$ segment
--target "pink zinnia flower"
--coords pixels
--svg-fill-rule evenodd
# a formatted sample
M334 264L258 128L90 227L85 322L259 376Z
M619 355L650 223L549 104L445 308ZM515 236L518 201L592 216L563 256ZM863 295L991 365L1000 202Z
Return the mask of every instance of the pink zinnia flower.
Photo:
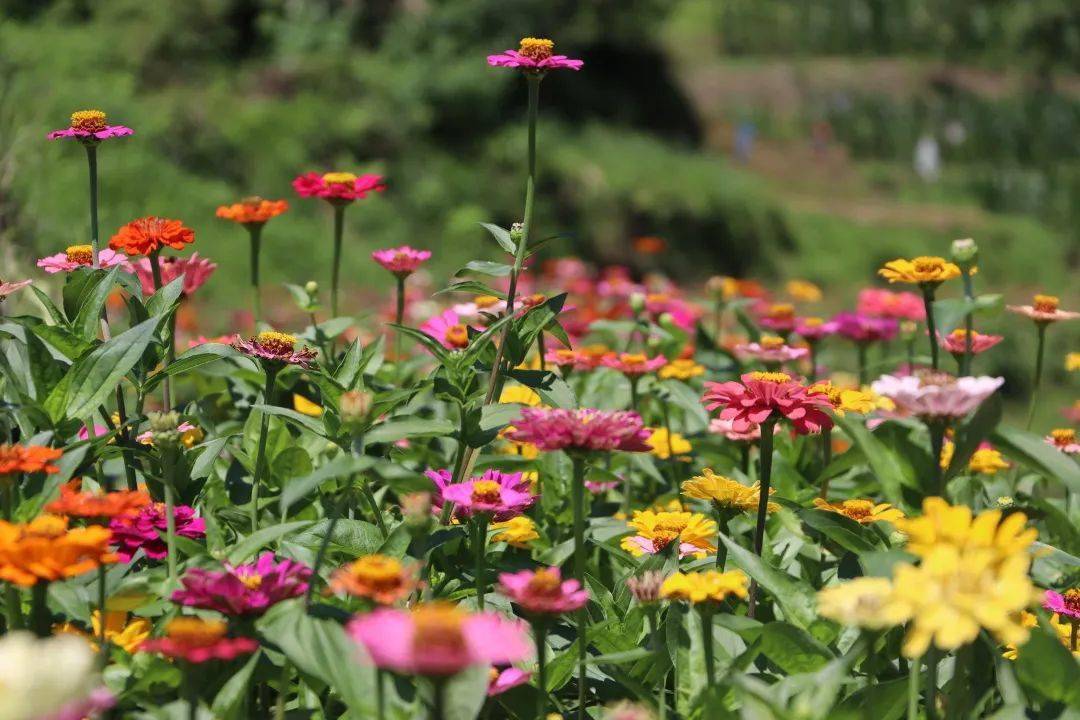
M296 338L289 334L273 331L265 331L247 340L239 338L233 343L232 347L243 354L266 362L284 364L295 364L305 368L309 367L319 354L315 350L308 348L296 348Z
M701 313L698 308L685 300L665 292L650 293L645 296L645 310L652 318L658 322L662 316L666 314L676 326L684 330L691 330Z
M755 423L751 423L745 430L739 431L734 429L734 421L720 418L715 418L711 420L708 428L711 433L723 435L726 439L737 442L755 442L760 440L761 435L760 430L760 426ZM774 433L779 430L778 426L774 428Z
M0 282L0 302L15 292L23 288L32 284L32 280L19 280L21 281L7 282Z
M128 563L138 550L142 549L147 558L155 560L164 559L168 553L164 536L166 529L166 506L162 503L151 503L140 509L136 514L120 516L112 519L109 528L112 532L112 542L117 545L117 554L121 561ZM177 536L192 539L205 537L205 522L202 518L196 517L194 509L189 506L181 505L174 508L174 518Z
M1043 606L1046 609L1065 617L1070 618L1073 622L1080 621L1080 590L1076 589L1071 589L1062 594L1051 590L1047 590L1044 597Z
M647 443L652 431L644 427L641 417L636 412L622 411L607 411L595 409L536 408L523 408L520 418L513 423L516 430L508 435L511 440L534 444L541 450L547 451L556 450L650 452L651 448Z
M563 348L555 348L547 351L545 355L545 362L549 365L554 365L560 367L567 367L579 370L590 370L596 366L594 358L588 354L581 351Z
M621 484L622 480L620 478L619 480L599 481L586 480L584 483L585 487L592 493L597 494L611 490L617 487Z
M513 688L530 682L533 673L513 667L510 667L502 670L492 667L487 692L488 697L492 697L503 693Z
M758 362L770 364L777 364L794 361L806 357L809 353L808 348L793 347L786 344L782 338L774 336L763 336L759 342L755 342L739 344L734 347L735 354L743 360L754 360Z
M1076 454L1080 454L1080 442L1078 442L1075 430L1068 428L1053 429L1050 434L1045 437L1045 442L1063 453L1071 455Z
M188 297L205 283L217 267L216 263L200 257L197 252L185 257L166 256L157 258L163 287L182 275L184 277L182 293ZM143 257L133 261L131 265L140 282L143 294L147 296L153 295L155 291L150 257Z
M807 394L807 388L796 382L784 373L754 372L741 375L741 382L705 383L704 404L709 411L722 408L719 418L732 421L732 428L739 432L748 432L753 425L759 425L770 419L788 418L798 434L815 433L834 424L831 418L825 411L832 406L824 396Z
M70 703L53 713L38 718L35 720L85 720L96 716L114 707L116 699L112 692L106 687L102 686L92 690L87 697Z
M580 582L575 579L562 580L559 568L551 567L533 571L525 570L515 573L502 573L499 577L499 591L529 615L551 615L573 612L585 606L589 597L588 591L582 588Z
M73 271L81 267L90 267L92 263L92 249L90 245L77 245L69 247L63 252L42 258L37 261L36 265L50 274ZM123 266L127 262L125 256L108 248L100 250L98 255L100 267L107 268L119 265Z
M777 303L770 305L766 305L763 311L757 320L758 324L775 332L788 333L795 329L797 322L794 306L788 303Z
M1059 300L1056 296L1042 295L1035 295L1031 305L1007 305L1006 309L1011 312L1023 315L1033 320L1037 323L1046 324L1054 322L1080 318L1080 312L1067 311L1059 309Z
M856 308L859 314L874 317L900 320L921 321L925 319L925 309L923 301L919 295L909 292L893 292L888 290L875 288L865 288L859 292Z
M650 358L644 354L626 353L606 355L601 359L601 364L605 367L613 369L631 377L637 377L654 372L667 363L667 358L661 355Z
M866 343L891 340L898 334L899 324L896 319L875 317L859 313L843 312L836 314L832 320L835 325L837 334L858 343Z
M170 621L166 628L166 636L145 641L140 648L143 652L157 653L170 658L181 659L191 663L199 664L215 660L228 661L240 656L250 654L258 649L258 643L255 639L244 637L226 637L227 625L224 621L202 619L195 617L181 616Z
M396 248L379 250L372 252L372 258L382 267L400 278L404 278L416 271L420 265L431 257L432 253L426 250L419 250L406 245Z
M899 377L887 374L872 383L873 392L893 400L898 415L925 418L959 418L967 415L974 410L1003 384L1005 379L985 376L956 378L945 373L919 372L913 375Z
M307 566L287 559L277 562L272 552L266 552L259 557L256 562L237 566L225 565L225 570L190 569L181 580L183 587L172 594L172 601L183 605L216 611L229 616L243 616L260 615L280 601L299 596L306 592L312 571Z
M938 342L940 347L955 355L962 355L966 352L967 338L967 330L959 328L944 336L939 335ZM993 347L1003 340L1003 336L984 334L972 330L971 339L971 354L979 354Z
M469 667L479 665L503 665L521 661L531 656L531 646L523 622L506 619L494 613L467 613L447 603L420 604L410 611L387 608L380 608L351 620L346 629L355 642L363 646L376 666L402 673L436 677L452 676Z
M294 190L302 197L320 197L333 204L347 204L359 199L366 198L369 193L383 191L386 186L382 176L375 174L356 175L348 172L332 172L323 174L308 172L295 178L292 183Z
M117 125L108 125L106 114L98 110L83 110L72 113L69 127L48 133L47 139L75 138L87 144L94 144L105 139L133 135L133 130L125 126Z
M188 349L207 344L220 344L231 345L240 339L239 334L233 334L223 335L209 338L205 336L200 335L194 339L188 341L187 345Z
M445 485L438 488L443 501L454 502L455 513L459 512L466 517L477 515L488 515L497 522L503 522L519 515L536 500L528 490L528 481L523 480L522 473L503 473L493 469L487 471L479 478L475 478L459 483ZM439 483L430 474L437 487Z
M818 317L804 317L798 319L794 328L794 332L808 342L812 344L820 341L826 337L835 334L838 330L838 325L833 321L825 321Z
M458 315L452 310L446 310L442 314L432 317L418 328L432 337L447 349L456 350L467 347L469 340L468 329L466 325L460 322Z
M94 424L93 429L94 438L106 435L109 431L107 427L105 426ZM90 432L85 424L79 430L77 434L78 440L83 441L90 439Z
M564 69L580 70L583 65L583 61L553 54L554 43L549 39L525 37L521 39L518 50L507 50L500 54L487 56L487 61L490 66L497 67L520 68L527 72L540 73L554 69Z
M478 296L471 302L454 304L451 311L458 316L459 321L465 320L470 323L474 322L487 321L490 316L501 316L506 309L506 302L495 296Z

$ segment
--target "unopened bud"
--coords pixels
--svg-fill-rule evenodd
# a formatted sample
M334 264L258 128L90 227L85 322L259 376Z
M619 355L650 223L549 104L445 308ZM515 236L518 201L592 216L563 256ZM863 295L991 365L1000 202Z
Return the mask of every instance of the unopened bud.
M978 247L974 240L970 238L954 240L951 247L951 253L953 260L959 263L970 263L976 260L978 253Z
M1005 509L1012 507L1014 504L1014 498L1010 496L1001 496L996 499L996 504L998 508Z
M342 394L339 400L340 415L343 421L348 422L359 422L365 420L370 411L372 403L372 398L370 394L363 391L353 390Z
M626 579L626 583L633 598L642 604L658 603L661 599L660 590L665 578L663 573L654 570L644 572L640 575Z
M180 422L178 412L151 412L148 414L149 430L154 445L162 449L173 448L180 444L181 434L178 428Z
M901 336L904 340L909 340L915 337L917 330L917 326L915 322L906 319L899 324L899 328Z
M304 287L305 292L309 295L314 295L318 292L319 288L318 283L313 280L309 280Z
M509 231L510 238L515 244L518 243L522 240L524 233L524 227L523 223L513 223Z
M431 494L426 492L417 492L404 495L400 499L402 515L406 525L411 530L426 532L433 520L432 513Z
M731 284L731 278L723 276L712 276L707 281L705 287L707 293L711 296L717 299L726 299L728 296L728 290Z
M662 327L666 329L670 329L675 326L674 317L670 312L663 312L658 318L658 324Z
M646 297L643 293L635 292L629 296L629 305L632 311L636 314L641 312L645 308L646 302Z

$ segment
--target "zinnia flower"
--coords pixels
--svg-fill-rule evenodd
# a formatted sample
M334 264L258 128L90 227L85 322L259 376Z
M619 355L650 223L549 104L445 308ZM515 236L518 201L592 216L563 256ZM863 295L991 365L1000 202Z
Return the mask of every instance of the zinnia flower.
M886 503L876 503L872 500L866 499L852 499L844 500L838 503L830 503L821 498L815 498L813 502L814 508L843 515L848 518L862 524L870 524L876 522L894 522L905 517L904 512Z
M713 570L691 573L676 572L667 578L661 586L660 594L664 599L684 601L694 605L705 603L718 604L730 597L747 598L749 579L743 571L737 569L725 572Z
M545 355L545 362L550 365L554 365L559 367L580 370L589 370L595 367L594 358L582 351L562 348L548 350Z
M613 369L630 377L637 377L654 372L666 364L668 360L663 356L647 357L646 355L637 353L622 353L615 355L605 356L601 361L601 365Z
M1080 454L1080 442L1077 441L1076 431L1070 428L1053 429L1045 439L1046 443L1054 447L1063 453L1071 455Z
M704 374L705 370L704 366L691 359L679 358L668 363L659 369L658 376L663 379L676 379L686 381Z
M821 288L815 284L806 280L795 279L787 282L785 286L786 293L793 299L802 302L812 303L820 301L823 296Z
M68 529L68 519L53 515L42 515L28 523L20 524L0 521L0 579L25 587L33 586L40 582L50 582L80 575L105 564L116 562L117 555L109 551L110 531L100 526L92 526Z
M710 540L717 535L718 530L715 522L702 514L683 511L656 511L649 509L634 512L633 517L629 522L630 527L636 534L622 539L620 544L622 548L636 557L646 554L657 554L674 545L680 558L690 556L701 558L717 550Z
M491 538L491 542L495 543L504 542L514 547L525 548L531 542L539 538L534 520L524 515L520 515L506 521L493 523L489 526L490 530L495 531Z
M182 221L152 216L137 219L120 228L110 240L109 245L111 249L125 252L128 256L144 255L149 256L167 246L179 251L194 241L194 231L183 225Z
M497 67L520 68L527 72L536 73L542 73L554 69L565 69L580 70L583 65L582 60L568 58L567 56L553 54L554 42L548 39L527 37L521 39L518 50L507 50L500 54L487 56L487 61L490 66Z
M8 445L0 445L0 478L20 473L30 473L43 472L49 474L59 472L59 467L53 465L52 461L59 459L63 454L62 450L42 446Z
M852 341L859 343L868 343L892 340L897 334L899 330L899 323L896 319L874 317L857 313L847 312L842 312L835 315L832 320L838 334Z
M692 445L682 434L671 432L665 428L657 428L652 430L647 442L651 449L650 453L655 457L664 460L675 457L685 456L692 452Z
M647 570L636 576L632 576L626 580L626 584L633 598L640 604L645 605L658 602L661 598L661 589L666 578L662 572L655 570Z
M1008 469L1010 465L1002 456L1001 452L996 449L989 443L983 441L972 455L968 463L968 470L972 472L993 475L1002 470Z
M856 307L857 314L873 317L917 322L925 319L925 307L922 299L919 295L909 292L893 292L885 289L865 288L859 292Z
M64 252L42 258L37 261L37 266L44 269L46 273L53 274L60 272L70 272L82 267L90 267L92 263L92 245L74 245L66 248ZM125 256L109 248L100 250L98 258L100 267L105 268L126 264Z
M105 139L133 135L133 129L119 125L107 125L107 115L99 110L80 110L71 114L69 128L48 132L47 139L75 138L86 144L95 144Z
M643 425L641 418L637 413L625 411L608 411L592 409L523 408L520 418L513 422L516 430L508 436L511 440L533 444L542 451L560 450L579 451L608 451L647 452L651 450L647 440L651 434Z
M811 344L819 342L826 337L835 334L838 330L838 326L836 322L832 321L825 321L819 317L805 317L799 318L793 331L807 342Z
M1026 528L1027 518L1023 513L1014 512L1003 518L1000 510L987 510L974 517L971 509L965 505L952 506L940 497L924 498L921 516L902 519L896 522L896 527L908 537L906 549L915 555L926 556L936 547L946 545L962 549L989 550L999 558L1026 553L1039 534L1035 528Z
M513 667L506 668L500 671L496 668L492 667L490 671L490 677L487 692L488 697L496 696L505 692L513 688L530 682L533 673Z
M499 577L499 591L529 615L552 615L573 612L585 606L588 601L589 594L576 579L562 579L559 568L552 567L535 570L525 570L515 573L502 573Z
M219 206L216 210L216 216L242 225L263 225L269 220L287 211L288 203L284 200L272 201L256 196L246 198L235 204Z
M113 697L102 685L99 668L99 657L85 640L68 633L40 639L25 631L10 631L0 638L0 675L4 679L0 697L0 715L6 720L80 720L113 706Z
M348 172L332 172L323 174L308 172L295 178L292 183L294 190L302 197L317 197L322 198L335 205L344 205L359 199L365 199L370 192L380 192L386 189L386 185L382 176L375 174L356 175Z
M141 649L146 652L157 653L170 658L181 659L191 663L199 664L214 660L228 661L240 656L252 653L258 648L258 643L255 639L244 637L226 638L227 622L186 616L174 618L166 625L166 636L145 641Z
M967 346L967 331L963 328L959 328L944 336L939 336L938 341L939 346L956 356L965 354ZM983 334L976 331L971 331L971 353L977 355L995 346L1003 340L1003 336Z
M176 426L175 431L178 435L179 444L185 448L190 449L203 440L205 435L203 431L192 423L186 421L180 423ZM155 430L148 430L136 436L137 442L145 445L149 445L153 446L155 442L154 434ZM158 433L163 432L158 429Z
M812 395L821 395L827 398L836 416L842 417L848 412L859 414L867 414L874 411L878 406L878 400L872 393L861 390L837 387L829 381L813 384L807 391Z
M289 560L276 561L273 553L269 552L263 554L253 563L236 566L225 564L224 570L210 570L202 568L191 568L181 579L182 588L174 592L171 597L172 601L187 606L216 611L232 617L260 615L273 605L283 600L302 595L307 591L311 569L302 564Z
M703 401L708 411L723 408L719 417L732 421L735 431L746 431L752 423L759 425L769 420L788 419L798 434L816 433L823 428L832 427L833 421L823 410L832 407L826 398L806 393L807 389L783 373L754 372L741 375L741 382L706 383Z
M922 287L935 287L943 282L960 276L961 272L957 265L937 256L921 256L911 259L898 259L888 262L879 270L879 274L891 283L901 283L916 284Z
M371 257L382 267L400 278L404 278L416 271L420 265L430 258L432 253L426 250L419 250L406 245L396 248L373 251Z
M106 611L104 632L106 641L111 645L119 647L131 654L138 652L143 642L149 638L152 628L151 624L146 618L136 617L129 620L128 611ZM99 649L96 640L101 637L101 613L95 609L91 614L91 631L88 633L72 623L65 623L54 628L55 632L75 635L86 640L95 652Z
M900 607L893 603L893 584L890 579L877 577L859 577L839 584L821 589L817 594L818 614L845 626L879 630L895 626L907 620L907 613Z
M1074 622L1080 620L1080 589L1075 588L1067 589L1064 593L1060 593L1046 589L1043 602L1043 607L1064 617L1067 617Z
M777 336L762 336L758 342L742 343L735 346L734 351L742 360L754 360L761 363L776 365L801 359L809 355L809 350L805 348L788 346L783 339Z
M797 323L794 306L788 303L775 303L777 304L768 305L760 316L757 321L759 325L774 331L786 334L792 332L795 328Z
M718 512L730 510L746 512L756 512L760 501L761 489L758 483L747 486L735 480L716 474L709 468L704 468L701 475L683 482L681 486L682 492L686 497L709 501ZM775 512L781 508L777 503L767 502L767 512ZM772 495L776 490L770 487L769 494Z
M916 374L900 377L886 374L871 384L874 392L889 399L894 403L899 414L916 416L925 419L950 419L964 417L974 410L1003 384L1004 379L985 376L956 378L941 372L920 372Z
M165 257L157 258L162 287L183 275L182 292L185 296L189 296L205 283L216 269L217 264L200 257L197 252L185 257ZM156 292L150 258L143 257L132 262L131 267L138 278L145 296L151 296Z
M408 597L417 586L417 582L415 568L405 566L395 558L379 554L374 554L359 558L335 571L330 580L330 586L333 591L369 599L379 604L390 605Z
M248 356L276 364L295 364L305 368L309 367L318 355L317 351L309 348L297 348L295 336L275 331L265 331L248 340L238 339L233 343L233 348Z
M709 428L710 433L722 435L728 440L736 442L757 442L760 438L760 426L755 423L750 423L745 430L740 431L734 429L734 424L732 420L718 418L714 418L710 421ZM779 428L774 428L774 431Z
M1034 296L1032 305L1009 305L1005 308L1011 312L1023 315L1041 324L1048 324L1054 322L1080 318L1080 312L1067 311L1059 309L1060 299L1054 296L1040 294Z
M32 280L20 280L22 281L6 282L0 281L0 303L9 296L19 290L32 284Z
M467 347L469 340L468 327L461 322L457 314L452 310L446 310L441 314L433 317L420 326L420 330L432 337L447 349L458 350Z
M162 503L152 503L142 507L136 514L113 517L108 528L112 531L112 543L117 545L117 555L122 562L129 562L140 548L149 559L160 560L167 556L167 547L164 538L167 524L165 512L167 507ZM205 521L201 518L195 517L195 510L189 506L179 505L174 508L174 519L177 536L192 539L205 537Z
M524 385L516 384L512 384L504 387L499 397L499 403L514 403L532 407L540 405L542 400L538 393L534 390Z
M137 513L140 509L151 502L149 494L143 490L129 491L125 490L100 493L80 492L80 481L74 480L60 486L60 498L46 505L45 510L53 514L92 519L110 519L115 517Z
M420 604L411 610L380 608L351 620L346 629L355 641L363 646L376 666L402 673L446 678L474 665L503 665L521 661L530 656L530 642L522 622L508 620L494 613L468 613L447 603Z
M468 517L475 515L487 515L495 521L504 521L520 514L535 501L535 497L528 491L528 482L523 480L522 473L504 473L490 468L481 477L444 486L441 490L443 500L453 502L455 506L455 512Z

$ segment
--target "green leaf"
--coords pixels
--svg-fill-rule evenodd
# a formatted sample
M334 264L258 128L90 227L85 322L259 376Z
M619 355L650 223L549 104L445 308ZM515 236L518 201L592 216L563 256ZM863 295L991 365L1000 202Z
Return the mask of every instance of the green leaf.
M478 716L487 697L487 689L489 681L489 668L482 666L474 666L459 673L448 681L445 688L445 720L475 720Z
M456 282L445 288L436 292L435 295L447 293L458 292L497 297L504 300L506 299L505 293L477 280L467 280Z
M496 277L504 277L509 276L513 269L512 265L487 261L471 261L464 267L456 272L454 276L459 276L470 273L476 273Z
M863 419L852 416L846 416L836 421L867 459L873 473L881 484L882 492L889 503L898 507L904 507L901 489L903 477L891 450L887 447L867 429Z
M221 720L240 720L245 717L251 717L247 712L246 703L250 694L249 685L255 669L262 655L262 651L258 650L252 655L240 670L231 675L215 696L212 705L212 710L215 718Z
M966 315L970 312L974 314L986 314L1000 310L1003 306L1003 296L999 294L988 294L979 296L971 300L965 297L934 301L933 309L936 329L942 336L947 335L962 324Z
M121 266L114 266L97 280L88 282L79 300L80 304L77 315L72 323L72 330L78 335L87 341L96 339L101 330L101 318L108 297L117 281L117 277L121 270Z
M40 303L49 315L54 325L67 327L68 322L63 313L46 293L34 285L29 286Z
M228 555L228 562L235 565L244 562L273 542L293 532L312 525L312 521L294 521L264 528L246 537L233 546Z
M291 409L268 405L260 404L256 404L251 406L253 410L281 417L319 436L325 436L325 429L322 424L318 419L312 417Z
M898 720L903 714L906 708L908 681L907 677L884 681L878 680L872 684L857 690L842 701L835 710L835 720Z
M948 480L966 469L971 457L982 441L986 439L999 423L1002 416L1002 399L1000 393L995 393L985 401L972 416L970 420L957 429L954 436L954 450L953 455L944 477Z
M340 455L304 477L298 478L286 484L282 491L278 505L283 513L287 512L293 504L313 491L328 480L349 476L371 466L374 462L374 458L358 458L351 455Z
M1005 454L1048 478L1061 480L1072 492L1080 492L1080 466L1068 456L1047 444L1043 438L1035 434L1014 428L1002 426L992 435L992 442Z
M489 223L480 223L492 236L505 251L511 255L515 255L518 247L507 230L499 226Z
M769 592L782 609L786 620L806 630L816 620L816 604L814 592L810 586L798 579L765 564L761 558L737 544L722 533L720 538L728 548L729 558Z
M91 342L87 341L64 326L39 324L33 328L33 333L71 360L75 360L87 351L92 346Z
M822 533L831 540L845 549L857 554L867 552L873 552L879 548L867 537L867 531L858 523L838 513L816 509L800 509L798 513L804 523Z
M374 427L366 436L367 443L388 443L407 438L448 436L454 432L456 428L450 420L442 419L409 418L388 421Z
M445 348L433 337L417 329L395 323L387 323L388 327L392 328L397 332L401 333L418 341L422 344L438 359L440 363L445 364L449 357L449 351Z
M1063 644L1044 616L1040 618L1041 625L1032 629L1028 642L1019 648L1017 660L1014 665L1017 677L1021 684L1028 692L1047 699L1073 706L1080 704L1080 668L1070 652Z
M175 377L221 359L241 359L246 357L228 345L217 343L207 343L193 348L183 353L167 366L160 371L150 376L143 385L144 392L148 392L157 386L166 376Z
M776 621L763 625L760 635L760 649L768 658L788 674L793 674L817 671L826 665L834 657L827 647L803 629L784 622Z
M159 318L151 318L103 343L71 367L61 383L54 388L45 402L46 409L54 420L89 417L113 391L127 372L138 362L146 348L153 339L159 322Z

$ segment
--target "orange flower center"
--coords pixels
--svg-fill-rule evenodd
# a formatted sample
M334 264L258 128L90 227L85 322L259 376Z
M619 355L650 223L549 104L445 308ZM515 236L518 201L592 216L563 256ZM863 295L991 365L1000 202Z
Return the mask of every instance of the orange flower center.
M361 558L352 563L348 569L350 574L361 583L371 588L379 590L391 589L398 586L401 582L402 574L402 564L394 558L378 555L374 555Z
M237 576L241 583L250 590L256 590L260 588L263 579L261 575L257 574L245 575Z
M464 614L455 607L444 602L417 606L412 615L414 630L413 645L420 651L438 650L442 651L447 650L454 651L464 649L466 642L463 634Z
M793 305L786 303L780 303L771 305L768 312L768 317L775 319L792 319L795 314L795 309Z
M351 185L357 180L357 176L355 174L346 172L331 172L323 174L322 178L325 183L329 185Z
M501 499L501 486L497 482L485 480L481 480L473 483L471 497L474 502L489 503L498 503Z
M823 323L823 319L819 317L806 317L803 321L804 325L808 327L820 327Z
M193 617L177 617L168 623L166 630L167 637L180 645L188 647L205 647L213 644L225 636L227 625L224 621L209 620Z
M785 344L783 339L777 336L770 336L762 336L759 343L762 348L772 350L782 348Z
M1068 428L1060 429L1053 429L1050 433L1055 445L1063 447L1076 442L1076 434L1075 430Z
M872 513L873 507L873 503L868 500L857 499L844 501L841 505L843 514L852 519L857 520L869 517Z
M965 340L968 334L967 330L964 328L957 328L950 333L951 337L958 340ZM975 331L972 331L972 338L974 339L977 334Z
M295 349L296 338L288 334L275 331L266 331L259 333L256 337L256 341L263 347L271 352L278 354L286 354L291 352Z
M1039 312L1053 313L1057 311L1060 303L1059 297L1054 296L1038 294L1034 296L1033 303L1035 310Z
M554 43L550 39L527 37L521 39L518 52L522 55L534 61L541 61L549 58L553 56Z
M933 256L923 256L914 258L913 265L916 272L921 275L935 275L939 273L944 269L945 263L944 258Z
M445 336L446 341L456 348L465 348L468 344L468 332L466 326L462 324L455 324L446 329Z
M499 301L499 297L488 295L475 296L474 302L478 309L486 309L495 306Z
M91 245L74 245L66 248L65 254L68 261L84 265L90 265L92 261L92 249Z
M631 366L640 365L644 364L647 360L647 356L639 353L624 353L620 355L620 360L623 364Z
M779 384L789 382L792 378L785 373L775 372L752 372L751 376L754 380Z
M1064 602L1066 607L1075 614L1080 614L1080 589L1076 588L1073 588L1066 591L1062 594Z
M70 121L70 127L74 129L89 132L98 132L105 129L106 125L106 114L98 110L83 110L72 113Z
M561 581L559 576L554 570L548 569L541 569L536 572L529 582L528 587L530 591L538 595L542 595L549 596L558 594L561 587Z

